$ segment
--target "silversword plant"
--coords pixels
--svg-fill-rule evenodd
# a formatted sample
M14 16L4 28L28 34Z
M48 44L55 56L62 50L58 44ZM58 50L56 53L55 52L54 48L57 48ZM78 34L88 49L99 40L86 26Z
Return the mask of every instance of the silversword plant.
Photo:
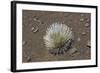
M45 36L43 37L45 44L46 48L50 51L51 54L58 55L56 54L60 55L58 54L64 54L64 52L66 52L71 46L73 38L74 39L71 28L70 29L67 25L60 23L55 23L51 24L49 28L47 28Z

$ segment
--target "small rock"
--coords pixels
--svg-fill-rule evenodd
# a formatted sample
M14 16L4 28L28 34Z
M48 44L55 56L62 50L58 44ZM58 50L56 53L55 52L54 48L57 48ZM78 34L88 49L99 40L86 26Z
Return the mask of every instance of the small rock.
M41 21L39 20L36 21L41 24Z
M37 19L35 18L32 20L37 21Z
M89 47L91 47L91 42L89 40L87 43L87 47L91 48Z
M37 28L32 27L31 30L31 31L35 33L36 32L39 30L37 26Z
M32 31L36 28L32 27L31 30Z
M81 23L83 21L85 20L82 18L80 18Z
M40 19L36 17L33 18L34 21L38 21Z
M37 28L32 32L36 33L39 29Z
M27 60L28 62L31 61L31 57L27 57Z
M25 45L26 43L26 41L24 41L23 40L22 45Z
M71 54L75 54L73 53L77 52L77 49L75 48L73 48L69 50L70 55Z
M82 35L86 35L86 33L84 32L82 32Z
M71 55L73 57L80 55L80 52L76 52Z
M85 27L88 27L89 25L89 23L87 23L86 22Z
M79 41L77 42L81 41L80 37L78 37L77 41Z

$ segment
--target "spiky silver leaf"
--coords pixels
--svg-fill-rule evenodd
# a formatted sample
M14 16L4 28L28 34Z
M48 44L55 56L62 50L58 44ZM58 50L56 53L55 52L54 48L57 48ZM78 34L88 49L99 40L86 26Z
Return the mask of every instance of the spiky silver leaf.
M69 45L69 40L73 39L73 36L72 31L67 25L58 23L53 23L52 26L51 24L49 28L47 28L46 34L43 38L46 46L48 50L53 49L60 47L61 49L61 45L62 46L66 45L64 44Z

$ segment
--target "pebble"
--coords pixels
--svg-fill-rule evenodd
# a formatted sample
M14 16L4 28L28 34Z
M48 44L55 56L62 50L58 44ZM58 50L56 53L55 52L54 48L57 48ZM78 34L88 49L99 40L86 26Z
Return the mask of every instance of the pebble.
M87 23L86 22L85 27L88 27L89 25L89 23Z
M37 21L37 19L35 18L32 20Z
M82 35L86 35L86 33L84 32L82 32Z
M80 52L76 52L71 55L73 57L80 55Z
M85 20L82 18L80 18L81 23L83 21Z
M23 40L22 45L25 45L26 43L26 41L24 41Z
M38 21L40 19L36 17L33 18L34 21Z
M35 28L33 27L31 28L32 32Z
M39 20L36 21L41 24L41 21Z
M28 62L31 61L31 57L27 57L27 60Z
M91 48L89 47L91 47L91 42L89 40L87 43L87 47Z
M70 55L71 54L75 54L73 53L77 52L77 49L75 48L73 48L69 50Z
M39 29L37 28L32 32L36 33Z
M39 30L38 27L34 28L33 26L31 29L31 31L35 33Z
M81 40L79 36L77 40L79 42Z

